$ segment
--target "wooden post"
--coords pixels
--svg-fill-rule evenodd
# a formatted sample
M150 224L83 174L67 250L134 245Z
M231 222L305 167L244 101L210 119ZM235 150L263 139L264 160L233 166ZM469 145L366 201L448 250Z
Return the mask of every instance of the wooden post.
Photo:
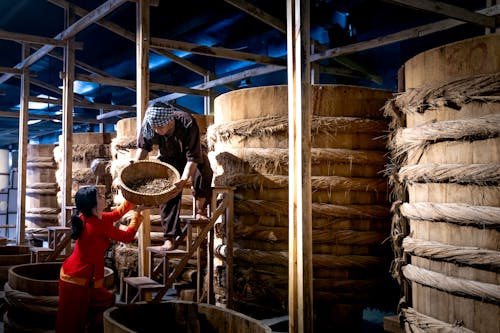
M137 82L136 97L137 119L136 123L138 135L140 133L142 121L143 120L147 109L149 98L149 62L150 28L150 13L149 4L150 0L138 0L136 7L136 68ZM139 276L149 276L150 270L148 256L146 249L150 244L150 211L143 211L143 222L139 230L138 249L138 272Z
M72 163L73 129L74 88L75 66L74 38L69 38L64 49L64 68L63 83L62 106L62 150L63 154L62 159L63 178L61 191L62 195L61 201L62 207L60 226L65 226L72 212L69 208L72 202ZM65 11L66 27L70 26L75 19L73 9L70 7Z
M226 210L225 218L226 218L225 224L226 228L226 240L227 244L226 265L227 298L227 308L232 309L234 308L233 299L233 285L234 281L233 258L234 227L234 188L230 188L227 192L229 199L228 207Z
M23 245L25 237L25 225L26 203L26 179L27 157L28 135L28 124L27 126L29 107L29 86L30 82L29 77L29 67L24 67L21 77L20 103L19 126L19 137L18 160L18 183L17 200L18 208L16 224L17 237L17 245ZM29 45L23 44L22 51L23 60L29 57Z
M313 332L312 275L312 238L311 175L311 103L310 99L311 89L309 19L309 0L287 0L287 44L289 136L289 333Z
M204 115L210 115L213 111L214 98L210 93L209 95L204 97ZM208 83L209 82L214 78L214 74L210 72L210 73L204 76L204 83ZM210 89L207 90L210 91Z

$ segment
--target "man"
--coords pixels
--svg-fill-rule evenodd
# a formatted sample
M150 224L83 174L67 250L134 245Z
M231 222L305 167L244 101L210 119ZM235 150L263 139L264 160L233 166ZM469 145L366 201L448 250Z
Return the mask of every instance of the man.
M158 145L158 159L175 167L181 175L180 179L176 184L176 196L160 206L161 222L164 232L165 243L162 247L166 250L174 250L177 246L176 239L181 233L179 217L181 208L182 191L190 177L192 178L193 192L195 199L195 210L197 219L206 219L206 208L210 200L212 192L211 185L213 173L206 157L202 151L199 128L194 118L188 113L174 109L171 105L159 102L147 109L137 140L138 151L136 157L139 161L145 159L155 144Z

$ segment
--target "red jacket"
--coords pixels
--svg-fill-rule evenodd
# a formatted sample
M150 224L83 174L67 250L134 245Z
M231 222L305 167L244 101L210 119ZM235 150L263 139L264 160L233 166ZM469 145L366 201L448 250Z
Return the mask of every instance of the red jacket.
M62 270L65 275L89 281L98 281L104 278L104 256L110 244L110 239L127 243L132 242L136 233L136 229L130 227L126 230L121 230L113 225L117 221L128 211L115 210L111 212L103 212L101 221L97 216L87 217L79 215L83 222L83 230L80 238L76 241L74 249L72 253L65 261L62 266Z

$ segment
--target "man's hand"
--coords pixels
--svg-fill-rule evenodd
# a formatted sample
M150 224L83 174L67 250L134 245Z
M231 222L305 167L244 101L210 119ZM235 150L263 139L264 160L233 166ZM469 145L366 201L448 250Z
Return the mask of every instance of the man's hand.
M187 181L186 179L181 179L174 183L174 184L176 188L175 193L175 195L177 195L182 192L184 188Z

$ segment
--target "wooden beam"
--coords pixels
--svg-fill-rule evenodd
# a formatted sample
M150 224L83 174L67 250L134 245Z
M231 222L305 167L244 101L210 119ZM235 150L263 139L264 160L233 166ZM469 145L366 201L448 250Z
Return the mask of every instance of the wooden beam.
M310 50L310 5L309 0L287 0L287 10L288 110L288 123L289 167L288 174L289 184L288 197L289 225L288 304L290 333L301 333L314 332L313 325L313 282L312 249L312 211L311 164L311 121L312 117L311 86L311 64L309 60Z
M174 62L184 67L189 70L202 76L208 75L209 71L180 57L177 56L164 50L151 50L151 51L168 58ZM103 20L99 21L95 23L124 38L127 39L135 44L136 41L134 33L130 32L118 25L109 21ZM88 14L88 11L80 7L74 5L65 0L47 0L47 1L64 8L71 5L74 9L76 14L80 16L84 16Z
M9 32L0 28L0 39L13 41L20 42L24 42L36 44L40 44L51 45L61 47L65 47L65 41L57 39L45 37L26 34L21 33ZM83 44L84 43L80 42L75 43L75 48L79 49L83 49Z
M148 106L150 85L149 59L150 45L150 15L149 0L137 0L136 9L136 82L137 86L136 91L136 103L137 107L136 120L136 134L140 133L143 120ZM148 259L148 252L146 248L151 245L150 232L151 232L150 219L150 210L144 210L142 213L144 220L139 229L138 238L138 272L139 276L148 276L152 268Z
M102 120L113 117L120 116L125 115L123 114L135 113L135 111L116 110L114 111L107 112L96 116L96 119L101 120Z
M75 101L74 106L84 108L110 110L125 110L131 112L135 112L136 108L133 106L119 105L115 105L100 103L94 103L81 101L79 102ZM58 105L62 105L62 100L58 99L43 98L30 96L29 99L30 101L42 103Z
M104 77L111 78L115 78L105 72L99 69L81 61L75 60L75 66L91 74ZM63 61L63 56L54 51L51 51L48 55L52 57L61 61ZM135 87L131 88L125 88L135 92Z
M16 234L16 245L23 245L25 238L26 197L27 173L27 159L28 137L28 124L27 126L29 109L28 110L29 102L28 98L29 96L29 68L26 67L22 76L21 77L20 99L18 149L18 180L17 203ZM22 59L24 60L30 57L30 49L27 45L23 45L22 50Z
M239 81L246 78L267 74L279 71L286 70L286 67L280 66L269 65L251 69L234 74L230 75L220 78L204 83L193 86L190 88L197 89L209 89L218 86L233 82ZM151 102L166 102L185 96L185 94L180 94L176 93L156 98Z
M66 38L66 46L64 50L64 59L63 63L64 75L62 78L63 82L62 109L62 131L61 135L62 139L61 147L62 155L62 172L61 201L61 219L58 221L60 226L66 227L71 218L71 211L66 208L72 205L72 181L73 177L72 168L73 144L73 130L74 94L75 62L75 51L73 48L74 36ZM74 25L75 16L72 6L65 10L65 27L70 27Z
M62 117L59 115L47 115L35 114L32 113L28 114L28 119L33 120L56 120L61 121ZM103 123L93 118L82 118L78 117L77 119L75 116L74 121L76 123L81 123L88 124L86 123L98 124ZM0 118L18 118L20 117L20 113L16 112L8 111L0 111Z
M78 74L80 75L76 75L76 80L88 82L92 82L104 85L117 86L121 87L134 88L136 87L136 80L130 80L122 79L107 77L94 77L82 74ZM180 86L169 85L156 83L150 83L151 90L154 90L166 92L176 92L188 94L193 95L206 96L210 95L208 91L188 88Z
M16 76L22 75L23 71L23 69L20 69L8 67L0 67L0 73L5 73L9 74L18 75Z
M280 20L267 13L263 11L257 7L245 1L241 0L224 0L227 2L261 21L266 24L267 24L281 32L286 34L286 24ZM381 83L381 78L371 73L366 69L362 66L349 59L341 59L337 58L337 62L344 66L357 71L367 76L367 78L379 84ZM314 50L319 51L325 51L326 47L322 45L318 42L314 40L311 40L311 44L314 46Z
M285 23L264 11L257 7L251 4L246 1L240 0L223 0L228 3L263 22L264 22L279 31L286 34L286 23Z
M128 0L108 0L87 15L76 22L54 37L55 39L66 40L75 36L79 32L83 30L91 24L104 17L127 1ZM32 54L14 67L18 69L26 68L35 63L50 52L55 46L51 45L45 45L39 49L39 50ZM8 80L13 74L5 74L0 77L0 84Z
M337 57L344 55L351 54L402 41L427 35L452 28L466 23L465 22L452 19L447 19L441 21L413 28L408 29L381 37L366 41L352 44L346 46L338 47L317 53L311 55L311 61L317 61ZM500 12L500 5L493 6L477 11L489 15L498 15Z
M188 52L212 57L229 59L241 61L247 61L261 64L265 64L283 66L285 65L285 60L277 58L249 53L218 47L210 47L192 43L159 38L151 38L151 45L157 48L180 50Z
M470 23L489 28L495 28L497 25L495 17L488 16L483 14L474 12L466 9L439 1L423 0L383 0L383 1L407 7L426 11L442 15L462 21Z

